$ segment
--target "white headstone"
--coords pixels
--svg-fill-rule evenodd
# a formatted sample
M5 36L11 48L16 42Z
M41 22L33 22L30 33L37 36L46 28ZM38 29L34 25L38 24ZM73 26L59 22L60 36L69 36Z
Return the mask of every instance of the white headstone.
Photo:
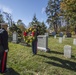
M64 34L63 39L64 40L66 36Z
M56 35L54 35L55 40L56 39Z
M71 46L69 45L65 45L64 48L64 57L69 58L71 58Z
M14 32L13 35L13 41L11 42L16 43L18 42L18 36L17 32Z
M44 34L47 36L49 36L49 34L47 33Z
M62 37L59 37L59 43L62 43Z
M76 45L76 39L74 39L73 42L74 45Z

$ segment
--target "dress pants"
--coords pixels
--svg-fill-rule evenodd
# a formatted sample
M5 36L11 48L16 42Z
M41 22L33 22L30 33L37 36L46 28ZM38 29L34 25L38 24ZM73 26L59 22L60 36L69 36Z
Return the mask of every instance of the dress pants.
M6 67L7 57L7 52L3 51L4 52L0 52L0 73L4 73L6 71Z
M34 40L32 43L32 50L33 54L37 54L37 40Z

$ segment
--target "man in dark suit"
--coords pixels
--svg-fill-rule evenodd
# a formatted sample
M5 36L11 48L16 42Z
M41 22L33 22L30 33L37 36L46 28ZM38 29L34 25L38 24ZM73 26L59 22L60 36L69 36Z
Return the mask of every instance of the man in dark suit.
M7 58L8 46L8 34L6 30L7 29L7 25L3 24L0 24L0 73L4 73L6 70L6 66Z
M34 34L35 38L32 42L32 49L33 55L36 55L37 53L37 39L38 33L37 26L36 25L32 26L34 27L35 30L36 28L35 35Z

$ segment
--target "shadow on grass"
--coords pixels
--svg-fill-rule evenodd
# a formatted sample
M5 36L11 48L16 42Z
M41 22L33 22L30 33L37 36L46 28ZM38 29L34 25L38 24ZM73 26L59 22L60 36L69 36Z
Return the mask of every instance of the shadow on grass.
M64 55L64 53L56 51L49 51L46 53L50 53L57 54ZM71 58L75 60L76 60L75 56L73 55L71 55Z
M52 50L47 53L50 53L59 54L63 54L63 53L55 51L52 51Z
M14 70L15 69L10 68L8 68L8 71L4 74L2 75L21 75Z
M47 63L53 65L53 66L61 67L69 70L75 71L76 72L76 62L68 61L68 60L61 59L57 57L49 57L44 55L39 55L39 56L42 56L47 58L51 60L54 60L54 62L51 62L51 61L46 61L45 63ZM59 63L56 62L59 62ZM59 64L59 63L61 63Z
M29 44L23 43L20 43L20 45L29 47L33 47Z

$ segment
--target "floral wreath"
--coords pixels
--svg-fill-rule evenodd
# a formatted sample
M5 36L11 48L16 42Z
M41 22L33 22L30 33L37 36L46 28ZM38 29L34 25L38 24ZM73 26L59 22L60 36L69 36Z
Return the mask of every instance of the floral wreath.
M24 32L23 34L24 40L26 43L30 43L35 39L35 35L36 29L34 29L31 27L25 31Z

